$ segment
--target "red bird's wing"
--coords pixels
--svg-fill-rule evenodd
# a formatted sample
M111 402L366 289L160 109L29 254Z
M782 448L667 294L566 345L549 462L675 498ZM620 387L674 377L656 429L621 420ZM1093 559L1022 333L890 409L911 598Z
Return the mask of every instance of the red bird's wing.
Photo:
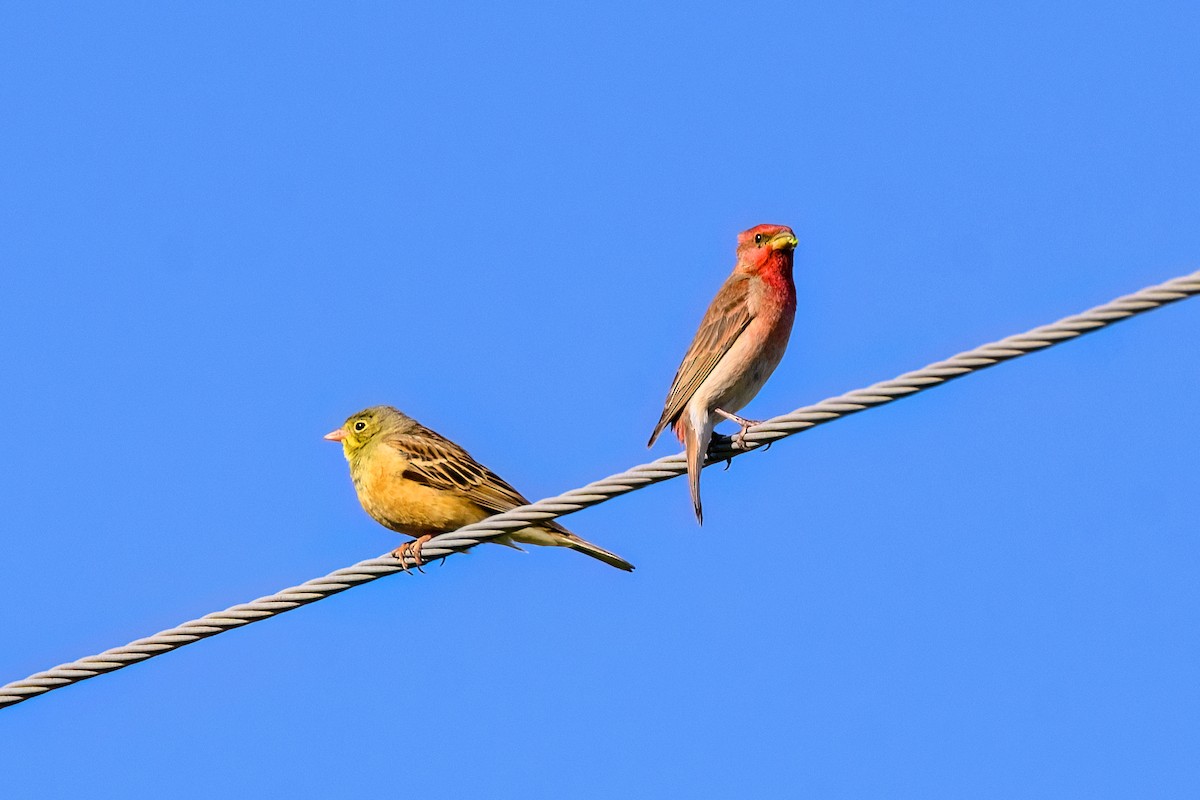
M691 398L752 320L748 302L750 279L746 275L734 274L727 279L708 308L694 339L677 372L667 396L663 412L647 445L652 445L664 428L676 421Z

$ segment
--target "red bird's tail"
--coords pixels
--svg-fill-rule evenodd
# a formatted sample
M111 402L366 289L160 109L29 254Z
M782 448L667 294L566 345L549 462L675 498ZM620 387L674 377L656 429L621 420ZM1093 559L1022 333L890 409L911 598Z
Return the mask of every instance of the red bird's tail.
M702 525L703 521L702 503L700 495L700 474L705 461L714 426L711 416L705 414L702 420L694 420L690 412L686 409L675 425L675 431L685 445L690 493L698 523Z

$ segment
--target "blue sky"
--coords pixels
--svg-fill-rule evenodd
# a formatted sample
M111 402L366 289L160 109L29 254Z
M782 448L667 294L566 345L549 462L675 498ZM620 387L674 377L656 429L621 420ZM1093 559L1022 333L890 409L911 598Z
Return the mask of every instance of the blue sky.
M736 232L763 221L796 228L799 307L789 355L746 414L768 417L899 373L1200 267L1200 13L1193 4L904 3L807 5L399 4L7 5L0 28L0 358L6 529L0 572L0 683L104 649L384 552L401 541L358 508L340 452L319 437L363 406L390 402L460 443L535 499L674 451L643 448L678 360L732 261ZM402 792L423 797L1194 796L1200 781L1200 528L1196 521L1200 301L1191 301L777 445L705 476L706 526L696 528L682 480L656 486L568 518L568 526L638 565L630 576L566 551L480 549L421 576L392 578L0 712L0 782L7 796L262 796Z

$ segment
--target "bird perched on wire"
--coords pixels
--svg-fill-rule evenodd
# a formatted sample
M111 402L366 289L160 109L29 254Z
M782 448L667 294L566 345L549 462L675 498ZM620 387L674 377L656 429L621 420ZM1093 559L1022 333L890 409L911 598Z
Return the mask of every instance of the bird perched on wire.
M736 422L742 429L733 438L736 445L744 448L746 431L758 422L735 414L753 399L780 362L788 343L797 304L793 275L793 254L797 239L790 227L762 224L741 233L738 238L736 266L713 299L678 370L666 398L664 409L647 445L651 447L668 424L685 446L690 490L697 519L703 521L699 484L701 471L713 433L713 429L720 417Z
M418 566L423 563L420 549L433 535L453 530L530 502L514 488L476 460L460 446L390 406L375 406L350 416L342 426L323 437L342 444L359 500L367 513L384 527L416 537L392 553L404 563L406 554L412 557ZM633 571L633 566L618 556L575 535L552 519L510 533L491 541L516 547L512 542L571 548L622 570Z

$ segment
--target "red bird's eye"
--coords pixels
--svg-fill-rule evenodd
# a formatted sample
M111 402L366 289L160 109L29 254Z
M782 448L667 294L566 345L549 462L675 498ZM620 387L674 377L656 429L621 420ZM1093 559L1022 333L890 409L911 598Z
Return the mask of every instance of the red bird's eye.
M763 239L763 237L761 233L755 235L755 243L757 244L761 244Z

